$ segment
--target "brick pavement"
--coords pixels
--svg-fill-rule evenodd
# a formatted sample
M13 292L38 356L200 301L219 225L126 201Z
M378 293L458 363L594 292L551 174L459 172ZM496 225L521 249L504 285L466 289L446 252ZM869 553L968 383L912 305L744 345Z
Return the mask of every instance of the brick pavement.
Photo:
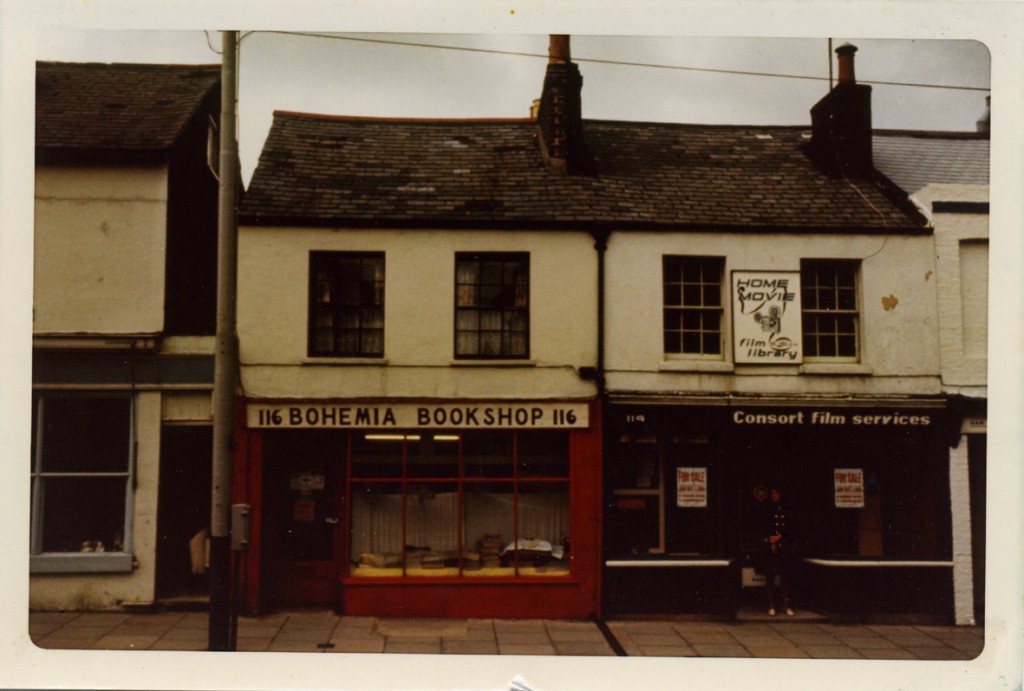
M669 657L800 658L902 660L969 660L981 653L985 641L981 627L835 624L826 621L780 620L725 623L653 620L604 622L611 641L594 621L468 619L403 619L339 616L329 611L301 611L238 619L237 651L333 653L419 653L440 654L614 656L618 652L630 656ZM151 614L118 612L84 613L30 612L30 636L38 647L60 649L167 650L190 651L206 650L208 615L197 612L166 612Z

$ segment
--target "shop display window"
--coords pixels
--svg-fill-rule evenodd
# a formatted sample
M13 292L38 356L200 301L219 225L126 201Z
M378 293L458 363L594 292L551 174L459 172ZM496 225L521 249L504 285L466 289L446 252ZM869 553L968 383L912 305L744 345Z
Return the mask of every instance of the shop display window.
M129 551L132 478L133 428L132 399L128 396L47 394L36 396L32 421L32 500L31 553L39 564L33 564L33 570L117 570ZM47 557L45 564L38 557ZM88 563L82 557L92 557Z
M403 434L356 434L352 436L350 469L351 527L350 552L353 564L349 574L358 577L460 577L464 578L564 576L569 574L569 476L568 435L563 432L424 432Z

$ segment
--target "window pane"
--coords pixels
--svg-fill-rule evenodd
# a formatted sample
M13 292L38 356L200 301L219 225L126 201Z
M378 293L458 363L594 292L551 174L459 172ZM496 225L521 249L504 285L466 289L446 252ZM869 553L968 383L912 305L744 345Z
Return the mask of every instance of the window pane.
M704 286L704 306L721 306L721 289L719 284L708 284Z
M683 348L683 353L700 353L701 335L696 332L684 332L682 340Z
M686 310L682 312L682 329L689 331L698 331L701 327L701 319L700 312L695 310Z
M463 572L466 577L506 576L513 575L514 571L503 553L513 534L513 511L514 503L513 484L509 482L465 483L463 493L463 525L465 546Z
M459 502L457 485L453 483L408 483L406 493L406 543L404 549L406 557L406 576L453 576L458 574L458 514Z
M513 437L511 432L479 432L464 434L462 440L464 472L466 477L473 478L513 478Z
M700 284L687 284L682 287L683 293L683 304L689 306L700 306L702 293Z
M43 401L43 441L41 469L46 472L127 472L130 447L130 420L131 400L126 397L70 397L44 396Z
M456 355L475 355L479 354L479 334L475 332L469 332L459 331L456 336Z
M511 356L522 357L526 357L528 353L526 334L520 333L512 333L508 335L506 349L507 354Z
M457 262L456 269L456 281L458 285L476 284L478 280L479 263L471 260L462 260Z
M498 311L484 311L479 313L480 315L480 328L483 330L500 330L502 326L502 313Z
M496 332L487 331L480 334L480 355L499 356L503 353L501 349L502 343L500 331Z
M678 284L671 283L664 286L664 304L667 306L680 306L682 303L682 287Z
M479 316L480 312L468 310L459 310L456 314L456 328L459 330L471 330L476 331L479 327L480 323Z
M519 477L569 478L568 434L564 432L519 432L517 439L518 473Z
M717 311L703 311L703 328L708 331L720 331L721 321L721 313Z
M401 576L403 561L402 536L402 486L400 482L378 483L362 483L354 482L351 486L351 510L350 553L352 561L356 563L351 572L353 576Z
M354 433L352 437L351 473L354 478L402 478L403 444L403 437L402 433L390 434L374 434Z
M518 536L513 555L508 555L516 565L519 575L555 576L568 574L568 549L570 545L569 524L569 487L567 483L544 483L520 484L517 498Z
M664 309L664 328L667 330L679 331L682 327L682 313L680 310L670 309Z
M719 354L721 341L720 335L716 333L705 333L703 336L703 353L708 354Z
M127 478L44 478L36 481L42 482L42 496L43 519L42 548L44 552L123 551Z
M480 279L480 283L486 285L501 285L503 277L502 264L498 261L485 261L481 263Z
M853 357L857 356L856 339L854 336L838 336L838 355L844 357Z
M420 435L413 435L408 439L406 448L407 460L407 476L414 478L458 478L458 468L459 439L457 434L449 434L425 432Z
M664 340L665 342L665 352L670 353L681 353L681 335L677 332L666 332Z
M856 310L856 293L854 289L851 288L847 289L840 289L838 292L838 308L842 310Z

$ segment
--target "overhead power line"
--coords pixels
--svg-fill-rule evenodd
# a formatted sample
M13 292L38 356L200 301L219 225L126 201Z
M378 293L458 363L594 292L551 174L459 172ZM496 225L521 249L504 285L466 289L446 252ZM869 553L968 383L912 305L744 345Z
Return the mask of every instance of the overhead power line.
M475 53L546 59L550 57L545 53L537 53L422 43L418 42L346 36L311 32L265 31L263 33L297 36L378 44ZM573 62L696 72L742 76L819 81L829 81L828 77L698 67L592 58L573 57ZM982 87L871 80L864 80L859 83L875 85L989 92L990 87Z

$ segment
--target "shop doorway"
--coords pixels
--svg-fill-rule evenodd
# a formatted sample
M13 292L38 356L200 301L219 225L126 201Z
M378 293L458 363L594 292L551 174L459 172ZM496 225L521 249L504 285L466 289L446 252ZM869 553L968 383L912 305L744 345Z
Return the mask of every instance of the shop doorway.
M735 535L735 558L739 566L736 587L738 592L737 603L741 610L748 608L761 613L768 608L765 576L758 569L765 559L766 543L773 506L771 495L773 488L779 491L786 518L786 548L789 554L790 604L799 609L805 601L800 584L800 557L808 553L822 540L822 521L815 521L814 516L821 514L821 502L826 490L807 463L816 456L812 450L813 440L794 435L787 438L778 436L762 440L749 438L734 458L733 499Z
M346 512L343 506L343 487L347 436L336 432L305 430L267 433L264 442L264 480L265 514L263 520L265 540L264 555L266 571L269 575L269 593L272 607L291 606L339 606L342 536L346 534Z
M204 560L195 564L189 542L209 525L211 502L212 427L208 425L167 426L162 428L157 525L158 539L157 546L156 597L162 600L175 599L201 599L209 594L209 582Z

